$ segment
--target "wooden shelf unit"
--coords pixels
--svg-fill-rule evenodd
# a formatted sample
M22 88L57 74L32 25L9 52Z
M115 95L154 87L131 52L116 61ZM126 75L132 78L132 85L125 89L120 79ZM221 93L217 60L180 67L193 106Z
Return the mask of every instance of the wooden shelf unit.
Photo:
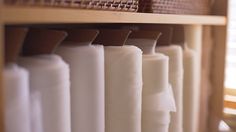
M210 117L208 124L209 126L209 132L216 132L217 128L218 128L217 124L222 118L222 114L221 109L223 105L223 99L221 103L223 87L224 71L224 61L226 38L227 16L226 14L218 15L183 15L161 14L142 13L120 12L111 11L89 10L85 10L73 8L46 7L32 6L8 6L1 4L0 0L0 72L1 74L4 66L3 60L4 46L4 27L7 25L14 25L41 24L96 24L100 23L107 24L115 23L126 24L178 24L185 25L185 29L187 32L187 37L190 38L186 40L189 44L188 46L197 52L199 65L197 69L200 75L201 65L201 61L202 35L206 25L212 27L213 37L215 44L214 50L215 50L213 58L212 62L214 66L211 71L212 73L212 84L213 88L212 96L210 99L210 105L218 104L215 106L209 106L212 108L209 109ZM2 73L0 76L0 132L4 132L4 121L3 117L4 113L3 95ZM221 9L216 11L226 11L225 7L223 7L221 3L228 3L224 0L216 0L216 7Z
M73 8L45 7L15 6L2 6L3 16L3 22L6 24L41 24L48 23L46 24L57 23L134 23L157 24L177 24L194 25L198 24L199 25L226 25L226 16L219 16L197 15L181 15L161 14L143 13L123 12L111 11L91 10L79 9Z

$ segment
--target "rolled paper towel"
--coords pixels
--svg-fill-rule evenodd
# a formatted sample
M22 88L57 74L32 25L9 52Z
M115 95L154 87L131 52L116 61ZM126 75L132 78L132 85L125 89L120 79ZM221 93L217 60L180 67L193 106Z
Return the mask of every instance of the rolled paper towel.
M69 71L69 67L59 56L55 55L37 55L39 56L27 57L21 57L19 60L19 64L25 67L29 71L30 75L30 93L40 93L41 97L42 114L43 126L43 132L71 132L70 121L70 92Z
M30 113L29 104L30 106L29 97L29 83L28 79L29 79L28 71L23 68L20 67L15 64L10 64L5 67L3 71L4 89L5 95L4 93L5 101L4 113L5 123L4 121L5 127L5 131L8 132L30 132Z
M71 108L72 128L72 132L104 132L105 126L105 90L104 77L104 50L103 46L97 45L87 45L81 46L74 44L69 45L61 46L56 51L57 55L58 54L69 64L70 68L71 90Z
M156 52L162 53L168 56L169 58L169 81L172 87L174 95L176 107L176 112L171 113L171 120L170 125L169 132L183 132L183 52L181 47L176 45L173 45L169 46L161 46L156 48Z
M195 70L197 65L196 64L196 55L194 51L189 49L185 49L183 53L184 61L184 93L183 91L184 96L183 107L184 105L183 112L184 128L184 132L197 132L198 124L198 120L199 104L198 99L199 101L199 96L198 91L200 90L197 86L196 78L197 78L196 70Z
M142 91L142 51L138 48L134 46L130 46L124 45L126 46L109 46L105 47L105 75L106 83L105 81L106 109L106 132L141 132L141 113Z
M174 97L173 96L172 89L169 84L168 79L168 61L169 61L168 57L162 54L158 53L155 54L143 55L143 83L144 81L142 97L143 98L142 105L142 131L147 132L168 132L170 120L170 112L176 110L175 105Z

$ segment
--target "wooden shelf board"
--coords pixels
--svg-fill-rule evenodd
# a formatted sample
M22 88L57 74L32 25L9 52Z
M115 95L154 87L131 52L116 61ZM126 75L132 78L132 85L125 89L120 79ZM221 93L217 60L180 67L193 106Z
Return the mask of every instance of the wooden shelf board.
M112 11L90 10L86 10L74 8L45 7L31 6L3 6L3 20L5 24L43 24L48 23L46 24L56 23L60 24L69 23L136 23L159 24L175 24L198 25L226 25L226 18L225 16L191 15L180 15L162 14L142 13L120 12Z

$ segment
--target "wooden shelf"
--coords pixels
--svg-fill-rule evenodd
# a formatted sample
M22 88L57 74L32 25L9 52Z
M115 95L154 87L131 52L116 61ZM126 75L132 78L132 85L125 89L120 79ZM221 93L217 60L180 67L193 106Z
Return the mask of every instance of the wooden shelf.
M192 15L178 15L162 14L140 13L121 12L111 11L89 10L85 10L73 8L46 7L18 6L2 6L2 17L4 24L47 24L56 23L60 24L69 23L138 23L161 24L175 24L198 25L226 25L226 17L222 16Z

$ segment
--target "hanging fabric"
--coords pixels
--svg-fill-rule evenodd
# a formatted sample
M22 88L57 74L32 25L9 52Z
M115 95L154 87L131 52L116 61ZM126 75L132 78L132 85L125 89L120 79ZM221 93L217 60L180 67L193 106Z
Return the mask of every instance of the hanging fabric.
M71 114L72 128L72 132L105 132L105 104L104 67L104 49L102 45L92 45L92 42L98 34L98 30L69 30L68 33L68 37L56 51L56 53L62 57L69 65L70 69L71 91Z
M69 67L59 56L55 55L37 55L39 56L27 57L23 57L19 59L19 64L24 67L29 71L30 75L30 91L32 94L36 93L40 93L41 97L42 114L43 130L45 132L70 132L70 97L69 88L70 84L69 77Z
M184 63L184 93L183 91L184 96L184 100L183 105L184 105L183 112L184 128L184 132L196 132L197 129L197 125L195 124L198 124L196 120L196 116L198 116L198 102L199 98L197 93L196 95L196 90L198 91L197 85L196 83L197 77L196 70L195 70L197 65L196 64L197 61L195 60L197 59L196 52L190 49L186 48L183 53Z
M126 43L128 45L134 45L142 49L143 53L142 62L143 82L142 101L142 131L147 132L168 132L170 120L170 112L175 110L175 104L173 96L172 88L169 84L168 75L168 64L169 58L164 55L159 53L155 53L155 49L156 43L161 33L156 31L134 31L129 37Z
M42 115L42 101L41 103L42 98L40 92L33 92L35 93L31 93L30 96L30 115L31 121L30 119L31 123L31 132L43 132L43 128Z
M105 81L106 79L105 86L106 104L105 108L106 114L106 132L141 132L141 101L142 95L141 97L142 85L142 54L141 50L134 46L130 46L124 45L130 31L128 30L101 30L100 33L94 42L96 43L105 45Z
M169 46L161 46L156 48L156 52L162 53L168 56L169 58L169 81L172 87L175 99L176 107L176 112L172 112L171 115L170 132L182 132L183 130L183 52L181 47L176 45L173 45Z
M62 60L62 58L56 55L52 54L55 48L65 37L66 33L62 31L49 30L39 29L30 29L28 34L25 40L23 48L23 53L24 57L21 57L18 62L21 66L26 68L29 72L30 76L29 77L30 90L31 96L38 93L41 97L41 106L42 118L43 132L71 132L70 115L70 90L69 69L68 65Z
M5 123L4 121L5 126L5 130L8 132L30 132L30 114L29 87L29 83L28 81L29 75L27 70L18 66L15 64L9 64L4 68L3 73L4 94L5 100L4 105L5 103L4 112L5 117L4 115Z
M16 62L19 56L23 43L23 42L28 31L28 29L26 28L10 27L6 27L5 32L6 36L5 37L5 46L4 44L5 52L4 58L5 62L5 66L3 70L3 85L4 91L3 89L4 95L4 123L5 131L10 132L31 132L30 129L30 106L29 79L29 72L25 69L17 65Z

